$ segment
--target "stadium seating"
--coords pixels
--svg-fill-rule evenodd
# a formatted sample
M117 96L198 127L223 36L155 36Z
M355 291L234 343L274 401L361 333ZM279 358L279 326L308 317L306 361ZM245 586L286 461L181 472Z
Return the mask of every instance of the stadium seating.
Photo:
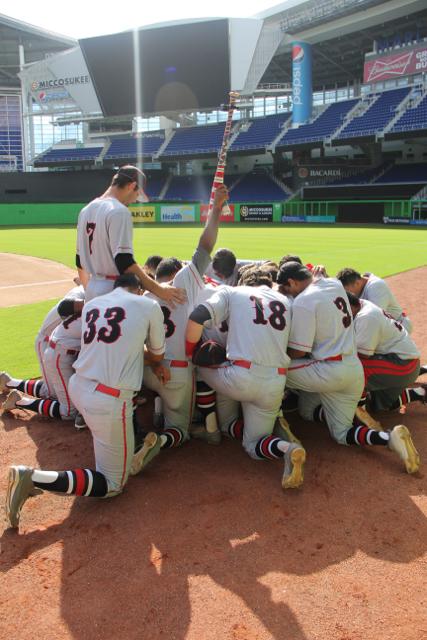
M105 156L106 159L128 159L137 157L137 145L138 141L136 137L127 137L114 138ZM144 157L152 157L158 150L164 141L164 132L157 132L153 134L142 135L142 153Z
M171 181L165 194L165 198L171 200L198 200L204 202L208 202L209 200L212 182L212 176L174 176Z
M102 146L98 147L64 148L51 148L36 158L35 164L40 165L48 163L56 163L73 161L92 162L99 156L103 148Z
M16 169L22 171L23 167L23 158L22 147L21 128L0 128L0 156L11 156L16 158ZM7 159L1 159L0 168L4 170L11 166L14 166L14 163Z
M145 190L150 200L158 200L161 192L166 182L166 176L161 172L154 173L147 173L147 186Z
M413 108L408 108L394 125L390 132L410 131L419 130L423 130L427 129L427 96L426 94L419 104Z
M219 150L222 142L225 125L225 123L219 123L221 124L180 128L176 130L169 143L162 152L161 156L201 155L202 154L216 154Z
M274 181L271 175L266 172L254 171L243 176L230 191L230 202L261 202L284 201L289 197L289 194L284 192Z
M363 171L359 173L341 178L332 182L325 182L325 184L338 185L346 185L344 184L358 185L374 183L376 180L377 176L381 176L384 171L386 165L382 164L382 165L369 169Z
M395 183L409 183L414 182L419 183L423 182L427 184L427 163L415 163L411 164L397 164L393 166L375 181L376 184Z
M261 117L250 121L249 129L240 131L238 135L231 145L230 150L235 151L262 149L271 144L279 134L283 127L290 117L290 113L276 114L271 116Z
M352 118L340 133L337 139L349 139L367 136L373 136L381 132L384 128L396 114L396 110L403 99L407 96L410 91L410 87L406 87L388 91L379 95L362 115Z
M338 128L342 126L344 118L350 110L354 107L358 100L353 99L335 103L330 105L312 122L293 129L288 129L282 138L278 142L278 147L290 145L301 144L309 142L321 141L331 136Z

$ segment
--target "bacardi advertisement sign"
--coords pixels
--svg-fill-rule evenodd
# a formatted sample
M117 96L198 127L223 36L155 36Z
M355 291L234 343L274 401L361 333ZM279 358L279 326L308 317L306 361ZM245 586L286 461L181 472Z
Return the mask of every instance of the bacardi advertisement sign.
M365 59L364 70L364 83L371 83L409 75L420 74L427 71L427 45L422 45L409 50L405 49L391 55L383 56L370 60Z

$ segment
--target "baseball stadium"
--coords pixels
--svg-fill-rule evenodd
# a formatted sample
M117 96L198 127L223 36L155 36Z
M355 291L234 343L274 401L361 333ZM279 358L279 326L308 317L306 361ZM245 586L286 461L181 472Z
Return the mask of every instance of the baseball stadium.
M0 13L0 431L2 511L0 533L1 606L0 638L67 640L421 640L427 637L427 507L426 490L427 430L427 6L425 0L288 0L266 9L252 4L248 16L181 19L150 24L101 35L94 22L91 37L74 38Z

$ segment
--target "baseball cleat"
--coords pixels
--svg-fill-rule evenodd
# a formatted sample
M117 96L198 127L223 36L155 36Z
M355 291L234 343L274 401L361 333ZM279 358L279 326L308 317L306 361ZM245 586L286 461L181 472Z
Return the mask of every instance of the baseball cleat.
M282 478L282 489L288 489L297 488L302 485L304 478L304 466L306 458L306 453L304 449L300 444L290 443L289 447L284 456L284 470Z
M273 434L282 439L288 442L297 444L301 446L301 442L292 432L290 426L287 420L283 417L279 416L276 420L274 425Z
M19 525L20 515L22 507L28 498L42 493L42 491L34 486L32 479L33 468L21 465L9 467L8 483L5 508L6 516L12 528L17 528Z
M388 445L390 450L395 451L404 463L408 474L416 473L419 469L420 465L420 457L413 443L411 435L406 426L402 425L397 425L391 431Z
M83 417L80 413L77 413L75 420L74 425L77 430L79 430L87 428L87 423L86 425L85 420Z
M6 398L5 402L3 403L2 408L3 412L10 411L17 408L16 406L16 402L22 399L23 394L19 391L17 389L13 389L8 395Z
M7 372L3 371L1 372L0 373L0 393L3 393L7 388L7 384L11 379L11 377Z
M379 431L383 430L381 423L373 418L368 412L364 406L358 406L355 413L356 418L364 425L371 429Z
M151 461L155 456L159 454L161 447L161 441L160 436L153 432L149 432L144 439L143 445L139 451L134 454L130 470L130 475L134 476L140 473Z
M202 440L211 445L219 445L221 442L221 432L218 428L216 431L208 432L205 427L195 427L190 429L190 434L191 438Z

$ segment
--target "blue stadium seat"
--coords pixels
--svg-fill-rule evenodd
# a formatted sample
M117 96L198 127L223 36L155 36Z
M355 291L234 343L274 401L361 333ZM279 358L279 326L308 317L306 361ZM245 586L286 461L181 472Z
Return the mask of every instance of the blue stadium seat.
M93 161L98 157L104 147L100 146L98 147L64 148L52 148L42 154L36 158L36 164L55 163L71 161Z
M353 118L339 134L337 139L349 139L367 136L373 136L381 132L391 120L395 117L398 106L411 90L410 87L406 87L384 92L374 101L364 114Z
M202 202L209 202L210 194L212 183L212 176L174 176L171 181L164 198L171 200L198 200Z
M262 149L271 144L280 133L283 127L290 117L288 112L283 114L277 114L270 116L262 117L251 120L249 128L245 131L240 131L230 148L231 151Z
M321 141L331 136L343 123L345 117L358 101L358 99L352 99L329 105L314 121L308 124L301 125L297 128L289 129L278 143L279 147L283 146L308 143L309 142Z
M206 154L216 154L220 149L224 133L225 123L211 125L179 128L175 132L169 143L162 153L161 156L201 155Z
M427 94L415 108L408 108L391 129L392 132L423 130L427 129Z
M376 184L393 183L400 183L423 182L427 184L427 163L415 163L411 164L397 164L393 166L375 181Z
M107 159L118 159L137 158L138 146L138 139L135 137L128 137L113 138L110 146L105 157ZM141 145L143 157L152 157L158 150L164 141L164 132L155 132L157 133L142 135L142 141Z
M263 202L284 201L290 196L282 190L273 180L271 176L266 172L254 171L246 175L230 190L230 202Z

